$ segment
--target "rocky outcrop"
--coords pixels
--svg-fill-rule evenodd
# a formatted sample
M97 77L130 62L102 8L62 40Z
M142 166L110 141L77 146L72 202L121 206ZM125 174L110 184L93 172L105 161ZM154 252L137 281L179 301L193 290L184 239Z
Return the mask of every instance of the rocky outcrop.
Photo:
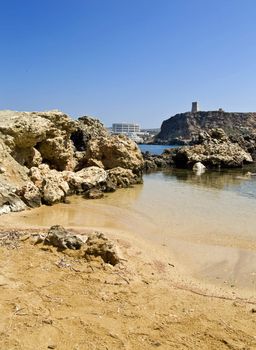
M156 170L167 168L173 165L173 154L175 153L175 149L166 148L162 154L160 155L155 155L151 154L148 152L143 153L144 161L144 171L146 172L150 172Z
M8 147L12 156L20 164L29 168L38 165L43 162L58 170L73 169L73 144L70 138L71 134L76 128L76 123L65 114L59 111L41 112L24 112L0 111L0 137Z
M222 167L226 168L235 167L242 167L244 164L253 162L251 155L245 151L236 143L232 143L228 137L223 130L218 128L219 129L213 129L208 132L201 132L198 136L198 140L199 144L192 146L185 146L177 149L176 153L173 158L174 162L177 167L186 168L192 168L194 164L198 162L202 163L205 167Z
M156 137L157 142L170 144L173 143L178 144L186 142L187 143L197 143L197 135L202 131L207 131L214 128L219 128L223 129L230 139L234 142L238 143L243 149L252 154L254 154L256 149L256 113L230 113L220 110L218 111L209 111L205 112L203 111L195 113L184 113L178 114L164 121L162 124L160 133Z
M24 112L0 111L0 212L4 213L12 211L22 210L26 208L39 206L43 203L49 205L66 200L66 196L73 194L83 194L88 198L101 198L104 192L114 191L118 187L126 186L141 182L143 163L143 159L140 151L135 143L126 137L111 136L99 120L88 117L82 117L76 121L71 119L65 114L59 111L39 112ZM120 166L123 170L116 171Z

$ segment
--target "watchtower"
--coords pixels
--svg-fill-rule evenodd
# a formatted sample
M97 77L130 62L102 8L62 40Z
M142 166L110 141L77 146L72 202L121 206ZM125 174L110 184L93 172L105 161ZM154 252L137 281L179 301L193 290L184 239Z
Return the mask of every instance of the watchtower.
M196 102L192 102L192 107L191 112L193 113L197 113L199 110L199 104L196 100Z

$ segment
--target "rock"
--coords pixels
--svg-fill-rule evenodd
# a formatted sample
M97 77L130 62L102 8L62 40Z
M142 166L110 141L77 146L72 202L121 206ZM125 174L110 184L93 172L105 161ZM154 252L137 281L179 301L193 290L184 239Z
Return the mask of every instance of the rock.
M21 211L26 209L27 207L23 201L16 195L16 188L12 187L9 186L11 185L5 184L0 182L0 215L12 212L16 212Z
M120 167L117 167L106 171L107 172L108 180L116 187L122 188L129 187L134 184L138 183L138 180L135 174L129 169L125 169Z
M70 189L68 183L65 179L65 174L54 169L50 169L48 165L42 164L37 168L31 168L29 174L31 180L34 184L39 190L41 192L42 202L49 205L56 203L65 201L66 196L70 193Z
M144 162L144 170L145 172L149 172L152 171L157 170L158 167L157 166L153 158L151 159L146 159Z
M26 209L27 206L34 207L38 206L42 203L49 205L60 202L66 202L66 196L75 193L87 194L91 198L101 197L103 191L109 192L113 191L118 187L128 186L134 183L141 182L143 161L141 153L136 144L128 138L121 136L110 136L100 121L87 117L81 117L78 121L74 121L65 114L59 111L39 112L28 112L0 111L0 204L0 213ZM128 171L115 169L121 165ZM108 175L105 169L114 168Z
M244 164L253 162L251 155L243 150L238 144L233 143L219 129L214 129L205 134L202 138L202 132L200 138L202 143L192 146L186 146L179 148L173 158L176 166L179 167L193 167L194 163L200 162L210 167L242 167Z
M141 153L137 145L131 140L127 137L123 135L117 135L113 136L109 136L92 139L88 142L87 147L86 156L87 160L87 164L90 165L95 161L100 162L105 169L110 169L120 167L131 170L136 173L142 170L143 166L143 158Z
M120 262L120 259L114 246L113 243L108 240L103 233L96 232L96 233L90 235L87 240L86 243L85 257L89 258L91 256L97 257L101 257L104 262L110 264L114 266Z
M20 165L25 166L29 168L39 166L42 162L43 160L41 155L39 151L33 147L29 147L21 149L21 148L16 147L11 153L13 157Z
M175 151L175 149L165 149L163 153L161 155L157 155L151 154L148 152L143 153L144 163L144 171L147 172L154 171L154 170L167 168L173 165L173 155Z
M68 249L77 250L81 248L83 244L83 242L79 237L75 235L71 235L68 231L65 230L65 228L59 225L55 225L50 228L47 235L44 240L44 244L47 245L51 245L60 249Z
M205 172L206 168L201 162L198 162L194 164L192 170L193 168L193 171L197 174L195 175L200 175Z
M103 197L104 197L104 195L102 191L98 189L91 189L86 193L86 197L89 199L99 199Z
M86 151L87 147L87 144L90 139L95 139L101 137L107 137L108 133L101 122L98 119L86 116L85 116L78 118L78 119L76 132L75 130L71 135L71 139L73 142L77 151Z
M2 174L6 173L6 168L2 166L0 166L0 174Z
M93 166L91 167L85 168L75 173L73 172L63 172L63 176L69 185L70 188L73 193L83 193L88 190L94 187L101 188L104 183L105 185L105 183L107 179L107 173L104 169L97 167Z
M44 181L43 185L42 194L42 199L45 204L51 205L55 203L63 202L68 193L69 189L67 182L65 182L61 176L53 176L49 175Z
M4 142L9 148L12 156L22 165L29 167L37 165L41 162L47 162L53 167L59 170L70 169L74 166L73 151L73 144L70 138L71 134L76 128L76 123L63 113L58 111L40 112L26 112L4 111L0 111L0 136Z
M230 113L222 111L200 111L196 113L187 112L178 114L164 121L162 124L160 133L156 136L156 140L168 142L173 139L177 138L184 141L191 141L196 140L200 132L209 130L213 128L221 128L228 137L236 137L250 134L256 131L256 113L236 113L232 112Z
M90 188L98 186L106 181L107 177L107 173L104 169L94 166L90 166L92 167L85 168L75 173L75 175L82 179L84 187L86 186L86 187Z
M41 193L38 187L32 182L27 182L24 186L19 189L17 189L16 194L18 194L23 201L28 206L32 208L39 207L41 204Z

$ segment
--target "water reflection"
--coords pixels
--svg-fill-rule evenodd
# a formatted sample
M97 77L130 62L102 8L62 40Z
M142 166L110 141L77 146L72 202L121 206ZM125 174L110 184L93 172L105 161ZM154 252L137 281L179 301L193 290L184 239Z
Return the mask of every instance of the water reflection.
M163 172L163 176L167 179L173 178L180 182L185 182L189 184L194 186L205 187L211 189L223 190L227 190L238 193L240 195L256 198L256 176L247 175L248 171L255 172L255 169L249 168L244 169L237 169L217 171L211 170L199 175L190 170L179 169L175 169L167 170Z

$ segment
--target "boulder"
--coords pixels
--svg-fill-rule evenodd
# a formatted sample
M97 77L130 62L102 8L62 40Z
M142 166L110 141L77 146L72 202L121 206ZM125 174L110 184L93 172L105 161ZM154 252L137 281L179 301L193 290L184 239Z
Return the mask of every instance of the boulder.
M129 169L125 169L120 167L115 167L117 168L112 168L114 169L107 170L107 174L108 178L115 187L123 188L128 187L129 187L134 184L138 183L138 179L136 175Z
M86 244L85 257L89 258L93 256L94 257L99 257L106 263L108 263L114 266L120 262L120 259L116 250L113 243L107 239L105 235L102 233L96 232L96 233L89 235L88 240L87 238Z
M143 158L141 152L135 142L131 140L127 137L123 135L117 135L111 136L101 137L88 141L87 149L86 153L87 165L95 164L94 161L100 162L105 169L111 169L116 167L120 167L131 170L135 172L139 173L143 167Z
M104 169L94 166L86 168L85 168L75 173L73 172L64 171L63 174L64 179L66 180L69 185L70 188L73 193L81 193L94 187L101 188L102 185L106 183L107 177L107 173Z
M97 189L91 189L87 191L86 194L86 198L91 199L99 199L104 197L104 193L101 190Z
M193 171L197 174L195 175L200 175L205 172L206 168L201 162L198 162L193 165Z
M61 250L69 249L76 250L80 249L83 245L84 243L77 235L73 235L68 232L65 228L59 225L55 225L50 228L47 235L43 241L44 245L51 245Z
M16 188L6 184L0 182L0 215L3 214L25 210L27 207L25 204L19 197L15 192L16 192Z
M59 172L54 169L50 169L48 165L42 163L38 168L34 168L34 167L30 169L30 176L31 180L41 193L42 202L49 205L56 203L65 201L66 196L69 194L70 190L68 183L65 179L63 172Z
M41 206L41 193L38 187L31 181L30 181L20 188L16 190L16 193L22 200L27 206L33 208Z

